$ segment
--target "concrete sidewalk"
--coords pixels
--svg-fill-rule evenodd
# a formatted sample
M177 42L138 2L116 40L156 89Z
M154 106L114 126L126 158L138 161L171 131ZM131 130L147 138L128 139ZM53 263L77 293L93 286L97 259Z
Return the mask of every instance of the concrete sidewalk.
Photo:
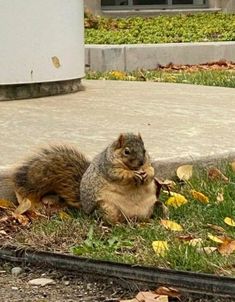
M176 162L201 159L209 156L218 158L230 155L235 157L235 89L224 88L149 82L94 81L84 81L85 91L67 95L36 99L0 102L0 166L4 166L14 164L36 147L44 143L61 142L68 142L77 144L79 148L92 157L99 152L121 132L133 131L141 133L153 160Z

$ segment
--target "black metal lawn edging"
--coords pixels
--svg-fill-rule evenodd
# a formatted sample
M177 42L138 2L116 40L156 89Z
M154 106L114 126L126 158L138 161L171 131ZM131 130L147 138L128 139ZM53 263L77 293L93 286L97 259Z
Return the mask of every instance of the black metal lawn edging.
M178 271L135 265L125 264L107 261L90 259L71 255L47 252L39 251L35 251L28 249L18 249L11 247L2 247L0 250L0 259L14 262L37 265L45 265L57 269L61 269L72 272L76 272L82 274L119 279L126 281L144 284L151 288L155 288L159 285L178 288L181 292L206 295L212 295L215 297L224 297L235 298L235 278L220 276L198 273Z

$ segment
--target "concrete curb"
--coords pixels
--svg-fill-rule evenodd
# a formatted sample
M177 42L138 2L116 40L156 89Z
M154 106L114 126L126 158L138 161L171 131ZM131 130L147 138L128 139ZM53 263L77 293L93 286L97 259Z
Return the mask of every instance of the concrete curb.
M196 43L176 43L154 44L144 44L122 45L97 45L89 44L85 45L85 61L90 71L100 71L100 72L113 70L128 71L133 71L139 69L155 69L159 64L166 65L170 63L179 64L200 64L222 60L235 61L235 42L198 42Z
M200 157L192 158L191 159L187 157L167 159L155 160L153 160L153 165L155 169L156 173L156 176L159 176L166 179L167 178L171 178L175 176L176 176L176 170L179 166L187 164L192 164L196 166L204 167L208 167L215 166L221 163L226 160L228 160L232 162L235 161L235 152L231 153L225 152L217 155Z
M235 161L235 152L223 152L223 153L215 155L209 156L193 157L195 158L185 157L181 157L156 160L158 159L153 159L152 162L156 172L156 176L164 178L171 178L175 176L176 176L176 170L179 166L187 164L192 164L196 166L205 167L215 166L226 160L228 160L232 162ZM12 166L0 166L0 181L2 176L5 174L9 175L10 171L12 171Z

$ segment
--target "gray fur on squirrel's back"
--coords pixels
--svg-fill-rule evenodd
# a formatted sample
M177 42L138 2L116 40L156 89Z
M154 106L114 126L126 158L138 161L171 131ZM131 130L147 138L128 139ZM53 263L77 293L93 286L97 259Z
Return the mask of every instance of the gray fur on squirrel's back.
M103 151L103 152L95 157L87 169L82 178L80 186L80 198L81 204L83 209L86 214L91 214L89 213L93 212L96 207L96 198L99 191L102 187L104 182L105 182L104 177L102 170L101 165L103 165L102 160L103 159L105 155L105 151Z

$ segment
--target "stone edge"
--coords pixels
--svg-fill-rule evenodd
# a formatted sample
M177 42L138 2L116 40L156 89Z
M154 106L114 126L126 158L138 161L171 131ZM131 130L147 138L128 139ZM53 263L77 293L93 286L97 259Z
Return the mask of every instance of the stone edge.
M50 82L38 83L24 84L4 85L0 85L0 101L23 99L43 97L55 95L59 95L64 94L76 92L84 89L81 83L81 78L75 79L62 81Z
M177 64L200 64L225 60L235 62L235 42L206 42L184 43L147 44L104 45L86 44L85 47L85 61L87 70L100 72L116 70L123 71L133 71L139 69L154 69L161 65L166 65L170 63Z
M176 176L176 170L179 166L187 164L191 164L197 166L206 167L215 166L220 163L226 160L231 161L231 162L235 161L235 152L225 152L220 154L208 156L188 157L181 157L165 159L154 159L153 158L152 163L154 167L156 176L164 178L171 178L175 176ZM9 165L7 166L0 166L0 178L1 180L1 175L3 175L3 173L8 173L12 170L13 166L14 165Z

